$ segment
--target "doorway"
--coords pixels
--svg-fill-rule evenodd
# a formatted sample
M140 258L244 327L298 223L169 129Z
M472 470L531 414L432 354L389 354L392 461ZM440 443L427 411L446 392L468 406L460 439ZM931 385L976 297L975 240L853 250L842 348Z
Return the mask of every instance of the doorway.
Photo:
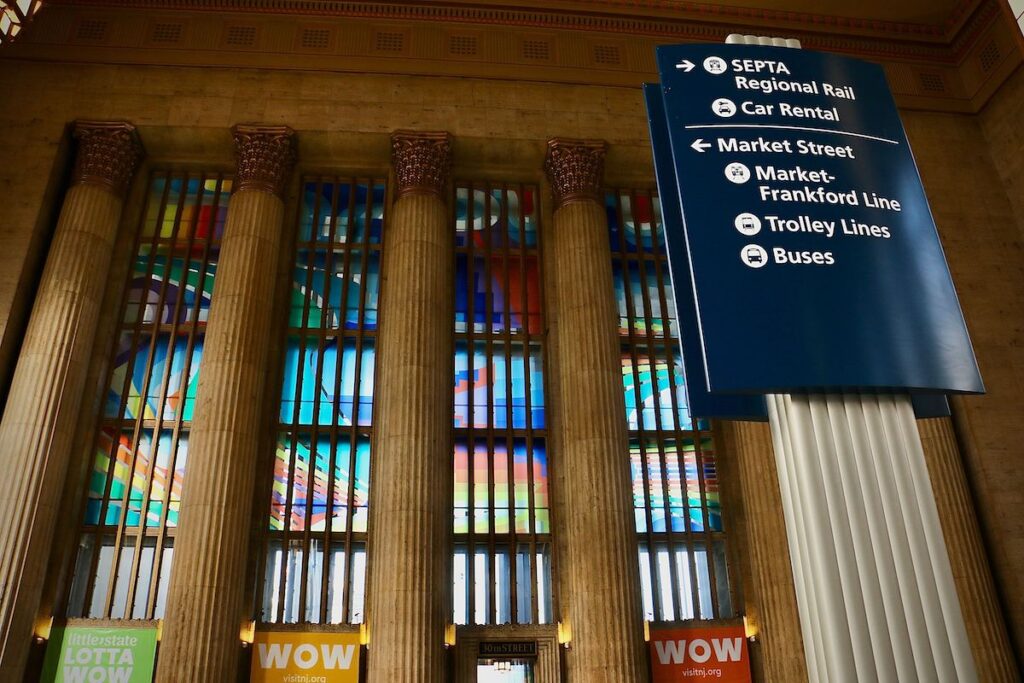
M477 663L477 670L476 683L536 683L534 662L527 660L490 659L479 659Z

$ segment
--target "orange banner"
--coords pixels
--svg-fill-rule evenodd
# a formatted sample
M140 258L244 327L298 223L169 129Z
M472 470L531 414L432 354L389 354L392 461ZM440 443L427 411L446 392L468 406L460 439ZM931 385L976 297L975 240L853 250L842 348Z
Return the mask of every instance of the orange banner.
M254 635L250 683L358 683L360 646L359 633L265 632L257 631Z
M697 626L660 629L652 629L650 635L650 654L654 683L685 683L701 681L713 681L717 683L752 683L745 631L742 625L731 626Z

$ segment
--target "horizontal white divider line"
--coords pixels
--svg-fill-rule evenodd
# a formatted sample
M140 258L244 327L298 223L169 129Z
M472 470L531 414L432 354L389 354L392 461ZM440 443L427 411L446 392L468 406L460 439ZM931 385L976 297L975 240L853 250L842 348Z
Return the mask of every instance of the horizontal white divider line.
M684 127L688 129L729 128L740 128L751 129L764 128L794 130L827 133L850 136L880 141L890 144L899 145L898 141L880 137L846 131L841 131L809 127L779 125L769 124L704 124L702 125L688 125Z

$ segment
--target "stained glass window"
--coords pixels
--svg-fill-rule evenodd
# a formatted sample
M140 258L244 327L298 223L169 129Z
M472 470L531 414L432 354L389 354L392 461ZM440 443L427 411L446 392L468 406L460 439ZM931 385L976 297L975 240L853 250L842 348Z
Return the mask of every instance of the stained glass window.
M219 247L232 181L217 174L155 172L151 178L144 217L137 239L97 433L92 449L92 461L85 501L84 522L68 604L68 617L151 619L162 617L169 578L199 372L205 326L213 293Z
M536 189L530 186L466 183L456 185L454 234L456 258L454 417L454 497L453 618L455 624L544 624L552 621L551 554L542 343L543 319L541 301Z
M630 462L644 614L649 622L730 617L734 612L726 559L726 542L720 506L714 444L707 422L694 418L688 409L677 329L658 197L648 191L608 191L606 205L613 262L612 267L618 302L624 397L630 434Z
M381 243L384 219L385 181L373 179L306 178L303 185L291 287L272 484L262 552L260 620L266 623L359 623L363 622L373 395Z

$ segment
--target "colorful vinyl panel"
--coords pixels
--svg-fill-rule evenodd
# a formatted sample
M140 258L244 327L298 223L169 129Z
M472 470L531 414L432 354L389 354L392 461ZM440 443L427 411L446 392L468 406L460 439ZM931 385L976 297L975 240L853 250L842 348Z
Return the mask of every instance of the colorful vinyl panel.
M639 260L616 260L613 264L613 276L619 313L620 335L658 338L667 335L672 338L679 338L672 290L667 272L662 272L654 266L645 264Z
M121 618L130 610L132 618L156 618L162 614L164 584L152 585L157 576L164 583L169 570L187 460L189 428L194 413L205 327L213 295L220 239L224 229L232 181L217 174L170 173L158 171L153 174L122 303L122 312L94 446L83 520L84 527L69 605L69 616ZM133 605L125 603L129 595L135 596Z
M654 431L692 430L694 426L690 416L685 393L685 380L680 359L676 356L671 365L665 348L656 348L650 356L643 347L624 351L622 357L623 390L629 430Z
M723 531L715 457L711 438L703 438L698 442L691 439L676 440L632 439L630 445L630 461L637 532L642 533Z
M345 531L366 532L368 515L370 442L367 437L358 437L354 445L348 440L337 441L328 436L313 437L308 434L285 433L279 434L276 451L270 522L270 529L297 531Z
M507 187L484 189L458 187L456 193L455 243L456 247L456 332L468 331L500 333L506 331L538 334L541 330L540 298L534 189L527 187Z
M385 180L323 177L304 179L298 220L282 371L277 437L264 542L260 619L265 622L314 623L361 623L364 592L371 447L369 432L373 418L375 356L386 189Z
M660 200L649 193L639 192L621 191L606 193L605 207L609 228L610 245L613 252L626 253L660 254L665 252L664 233L661 218Z
M455 513L453 531L457 534L477 533L516 534L550 534L547 457L543 440L535 439L530 449L524 439L513 439L511 454L507 443L499 443L489 449L485 440L472 441L472 448L467 440L457 439L455 445L454 505Z
M377 323L377 304L379 289L380 247L383 230L385 183L380 181L332 182L305 182L300 218L297 256L294 269L289 324L293 328L375 330Z
M458 428L527 429L543 429L545 425L545 411L543 387L543 359L539 343L512 342L508 343L479 341L472 344L472 354L468 342L456 341L454 394L455 408L454 426Z

